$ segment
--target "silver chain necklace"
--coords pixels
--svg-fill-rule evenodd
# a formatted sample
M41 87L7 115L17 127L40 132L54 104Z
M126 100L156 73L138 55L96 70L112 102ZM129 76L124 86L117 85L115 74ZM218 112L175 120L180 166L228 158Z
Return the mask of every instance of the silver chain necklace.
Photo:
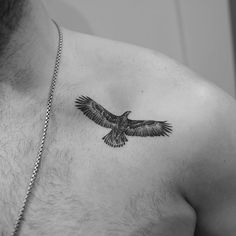
M48 100L46 112L46 116L44 125L42 138L40 147L37 156L34 166L33 172L30 180L24 200L17 219L14 228L14 230L11 235L13 236L17 236L20 230L21 224L22 226L22 221L24 218L25 210L29 202L29 198L31 194L39 168L41 161L42 154L46 137L49 119L50 117L50 113L53 97L53 95L58 74L60 62L62 51L63 39L63 35L61 30L57 23L53 20L52 20L56 26L58 31L59 37L56 59L51 85Z

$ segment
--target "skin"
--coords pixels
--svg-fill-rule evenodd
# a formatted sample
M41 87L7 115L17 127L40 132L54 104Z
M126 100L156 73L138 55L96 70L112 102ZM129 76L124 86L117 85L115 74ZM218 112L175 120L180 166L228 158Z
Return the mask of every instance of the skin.
M26 213L20 235L44 235L129 236L154 236L158 235L173 236L233 236L236 232L235 224L236 214L236 146L236 107L235 100L220 89L201 78L182 65L160 53L130 45L78 33L62 28L64 36L63 56L54 96L52 111L39 177ZM58 38L56 29L39 1L31 0L28 13L23 17L20 27L12 33L6 52L1 56L0 77L0 143L0 235L9 235L23 200L38 150L45 116L47 98L53 70ZM173 126L173 133L168 137L145 138L141 137L128 137L128 144L121 148L112 148L105 144L101 138L110 130L99 126L82 114L74 105L74 100L81 95L88 95L116 115L131 110L130 119L168 120Z

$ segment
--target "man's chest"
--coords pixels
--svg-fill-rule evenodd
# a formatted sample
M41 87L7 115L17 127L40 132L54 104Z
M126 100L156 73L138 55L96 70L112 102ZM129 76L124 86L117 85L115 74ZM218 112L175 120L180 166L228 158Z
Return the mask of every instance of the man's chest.
M78 125L76 132L73 126L74 120L69 121L70 125L65 127L60 120L52 114L41 165L34 191L27 209L22 228L22 235L92 235L155 235L159 232L164 232L170 236L172 228L185 218L190 224L186 223L190 229L191 224L189 210L178 195L170 191L170 181L165 175L165 165L155 166L148 157L143 158L141 153L137 154L131 142L127 148L117 149L108 146L101 140L104 130L96 131L87 128L86 124ZM5 216L1 216L1 226L3 234L9 234L24 198L40 143L42 119L36 119L27 123L20 120L14 127L13 123L5 121L5 129L2 128L1 143L1 192L0 207ZM154 171L159 172L159 179L153 176Z

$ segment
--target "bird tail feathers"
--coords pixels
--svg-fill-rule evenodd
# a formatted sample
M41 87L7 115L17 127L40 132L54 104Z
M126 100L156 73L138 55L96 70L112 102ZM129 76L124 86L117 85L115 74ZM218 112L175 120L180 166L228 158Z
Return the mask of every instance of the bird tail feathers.
M110 145L108 146L117 147L121 147L126 144L124 143L128 140L123 132L122 133L118 133L114 130L111 130L109 133L102 138L106 144Z

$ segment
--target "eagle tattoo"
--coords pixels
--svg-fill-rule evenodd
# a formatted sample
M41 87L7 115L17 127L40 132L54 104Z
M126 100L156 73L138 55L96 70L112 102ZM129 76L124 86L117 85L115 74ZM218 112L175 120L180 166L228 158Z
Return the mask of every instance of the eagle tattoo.
M132 112L130 111L125 111L122 115L118 116L113 114L107 110L102 106L93 100L89 97L85 96L81 96L75 100L75 106L83 112L85 116L86 116L99 125L106 128L110 128L112 130L102 138L106 144L112 147L122 147L128 140L126 136L139 136L143 137L152 136L150 137L159 136L169 136L168 134L172 132L172 126L166 121L142 120L132 120L128 119L128 115Z

